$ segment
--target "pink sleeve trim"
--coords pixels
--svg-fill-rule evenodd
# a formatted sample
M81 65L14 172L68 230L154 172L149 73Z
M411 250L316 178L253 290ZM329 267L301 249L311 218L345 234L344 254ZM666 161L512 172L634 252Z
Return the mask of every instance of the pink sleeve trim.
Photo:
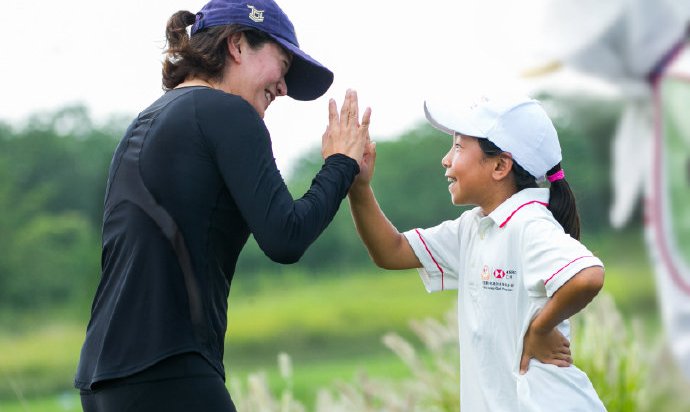
M545 285L553 278L570 265L575 262L581 259L595 257L591 255L586 255L588 256L582 256L575 259L569 262L553 274L546 280L544 281L544 285Z
M444 290L444 272L442 268L438 263L429 249L421 234L418 229L415 229L415 231L419 237L427 252L434 263L437 267L441 274L441 290Z
M535 200L523 204L521 205L516 209L508 216L504 222L499 225L500 228L503 228L508 222L519 210L525 206L535 203L541 204L542 205L546 207L548 207L548 203L543 202Z

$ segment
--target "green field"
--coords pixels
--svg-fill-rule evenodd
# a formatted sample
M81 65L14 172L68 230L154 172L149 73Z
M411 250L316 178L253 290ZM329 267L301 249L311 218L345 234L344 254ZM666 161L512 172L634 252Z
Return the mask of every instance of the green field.
M440 318L455 306L455 292L426 293L415 271L390 272L373 269L356 273L295 273L277 276L265 274L244 278L238 274L231 292L225 362L229 378L245 381L250 373L265 371L272 390L279 392L289 384L279 376L277 355L283 351L291 356L293 371L289 386L295 397L308 405L312 404L318 388L331 386L336 382L352 382L359 374L395 380L409 378L412 374L401 360L381 343L381 336L393 330L417 345L421 345L409 328L409 320L429 317ZM34 326L12 331L4 329L0 334L0 411L80 411L77 391L70 389L86 321L62 317L58 320L47 317L32 319ZM599 255L603 256L607 267L605 291L612 296L625 319L641 319L648 337L657 335L660 328L657 313L653 278L639 236L620 235L613 243L610 238L586 240Z
M343 274L292 274L279 276L263 275L249 281L239 278L234 282L230 300L228 334L226 338L226 366L229 376L246 377L250 372L265 369L271 381L278 381L277 354L286 351L292 358L294 365L294 390L297 396L313 396L317 387L328 385L334 380L349 380L360 370L383 376L405 376L406 368L381 344L380 337L388 331L399 331L408 335L408 319L440 316L455 304L455 296L452 292L431 295L426 293L415 271L387 272L373 270L369 273ZM35 319L36 327L17 333L3 331L0 337L0 411L24 410L19 399L24 399L30 411L57 410L53 393L71 392L71 380L75 369L85 324L60 320L45 322ZM61 395L60 404L69 405L68 395Z

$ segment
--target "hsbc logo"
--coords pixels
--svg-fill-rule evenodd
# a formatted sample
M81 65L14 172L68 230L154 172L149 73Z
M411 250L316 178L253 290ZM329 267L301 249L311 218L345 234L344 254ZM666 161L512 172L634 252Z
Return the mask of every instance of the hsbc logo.
M488 265L484 265L481 275L483 289L498 292L511 292L515 290L516 283L518 276L517 270L512 269L506 270L499 268L493 268Z

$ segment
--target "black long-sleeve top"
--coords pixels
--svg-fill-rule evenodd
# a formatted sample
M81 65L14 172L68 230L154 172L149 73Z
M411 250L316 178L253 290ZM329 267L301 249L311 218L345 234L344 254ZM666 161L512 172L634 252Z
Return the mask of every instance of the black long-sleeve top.
M255 110L240 97L204 87L189 87L169 91L140 114L129 127L114 154L109 173L102 232L102 275L95 297L75 380L75 387L88 390L95 382L131 375L175 354L198 352L224 377L223 354L228 295L238 256L251 233L265 254L274 261L285 263L296 262L332 219L359 169L354 159L339 154L328 157L307 193L297 201L292 198L276 166L267 129Z

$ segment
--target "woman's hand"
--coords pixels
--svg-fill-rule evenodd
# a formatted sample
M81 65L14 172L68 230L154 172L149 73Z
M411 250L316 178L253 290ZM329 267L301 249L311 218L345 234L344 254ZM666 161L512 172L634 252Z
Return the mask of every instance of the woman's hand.
M352 158L358 163L361 169L365 151L369 142L369 133L368 129L370 121L371 109L367 108L365 111L360 125L357 94L355 90L347 90L339 115L336 104L332 98L329 102L329 124L325 132L322 137L322 155L324 159L336 153L340 153Z
M530 359L534 358L543 363L552 364L561 367L567 367L572 364L572 360L570 348L570 342L555 328L543 333L537 331L532 322L525 335L523 341L523 351L520 363L520 373L523 374L527 372Z

